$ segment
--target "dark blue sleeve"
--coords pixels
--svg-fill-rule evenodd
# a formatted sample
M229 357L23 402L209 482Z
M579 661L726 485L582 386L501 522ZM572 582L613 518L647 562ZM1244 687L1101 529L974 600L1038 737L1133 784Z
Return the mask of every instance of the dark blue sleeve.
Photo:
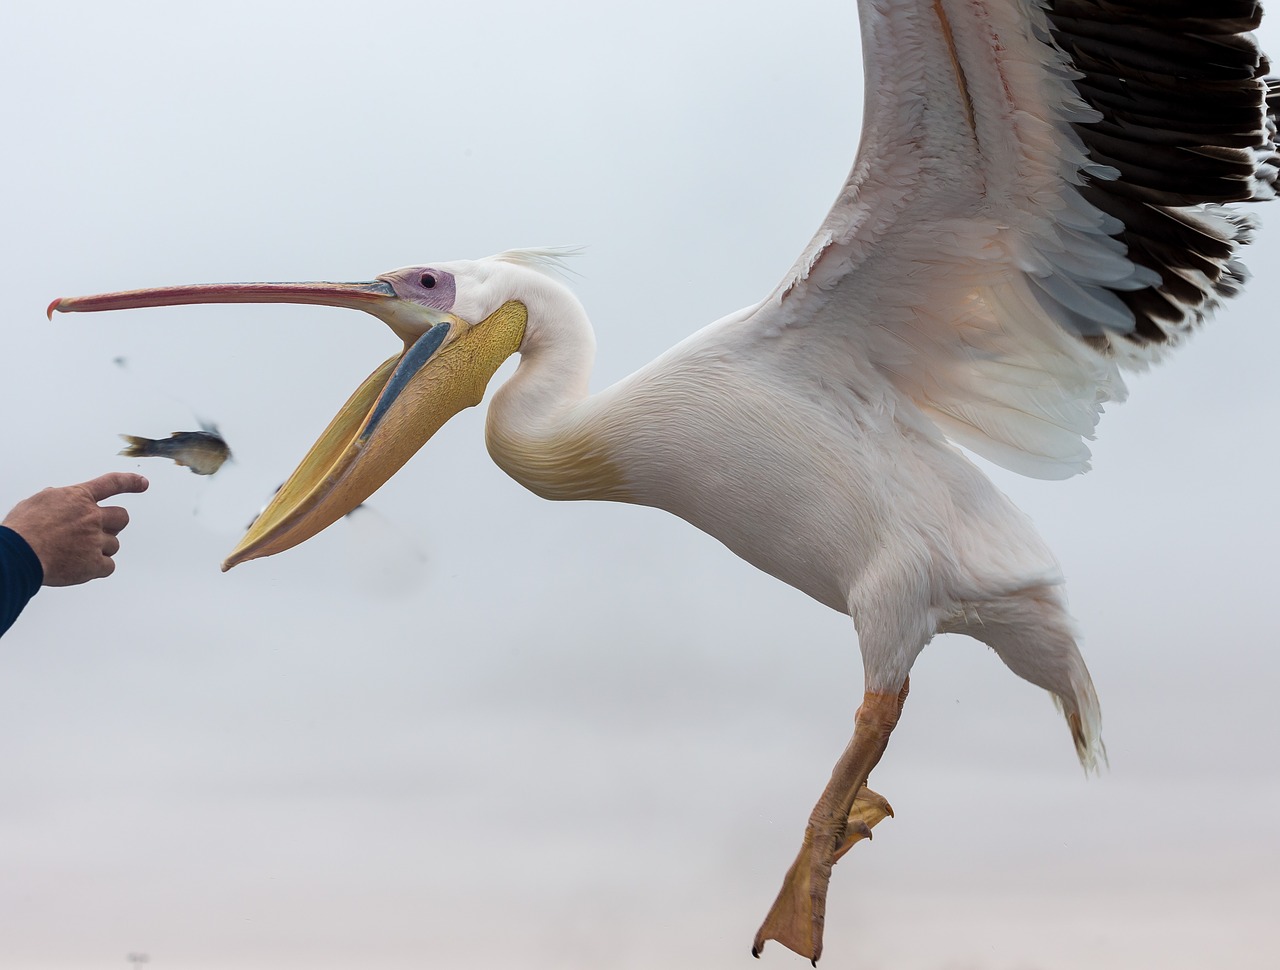
M0 526L0 637L6 632L29 601L39 589L43 581L43 568L37 555L20 535L7 527Z

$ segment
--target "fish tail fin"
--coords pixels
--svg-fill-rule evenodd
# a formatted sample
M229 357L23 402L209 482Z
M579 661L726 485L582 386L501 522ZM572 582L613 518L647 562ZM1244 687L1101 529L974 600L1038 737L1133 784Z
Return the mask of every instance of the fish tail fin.
M152 448L156 443L153 439L137 436L122 434L118 436L126 442L126 447L117 453L122 456L133 457L145 457L153 454Z

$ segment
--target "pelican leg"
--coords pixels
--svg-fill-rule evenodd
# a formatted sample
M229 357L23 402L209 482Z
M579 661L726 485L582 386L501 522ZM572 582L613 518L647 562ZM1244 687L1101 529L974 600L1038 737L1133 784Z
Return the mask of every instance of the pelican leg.
M766 941L772 938L815 964L821 955L826 895L832 867L857 841L871 836L871 826L893 813L886 799L865 787L866 780L884 752L891 733L898 720L908 692L906 680L898 693L866 692L856 715L854 735L834 768L832 776L810 816L800 852L786 874L782 888L755 937L751 953L758 957Z

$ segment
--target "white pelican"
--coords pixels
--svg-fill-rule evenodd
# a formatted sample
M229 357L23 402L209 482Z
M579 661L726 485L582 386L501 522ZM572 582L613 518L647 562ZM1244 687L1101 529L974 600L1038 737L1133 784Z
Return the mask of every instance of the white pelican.
M490 454L512 477L547 499L609 499L664 508L712 535L749 562L853 619L864 664L865 690L851 739L808 821L802 847L753 943L755 954L771 938L816 962L821 952L826 893L833 863L890 810L865 784L902 711L913 661L937 632L962 632L990 645L1013 671L1056 698L1086 769L1102 757L1098 703L1066 609L1060 567L1032 527L953 442L1020 473L1065 479L1088 468L1086 446L1105 402L1124 398L1123 368L1142 368L1176 344L1245 279L1236 255L1252 224L1228 204L1271 198L1275 192L1277 84L1250 34L1261 14L1253 0L860 0L866 91L861 148L831 211L792 268L760 303L724 317L602 393L587 393L595 343L585 310L568 289L546 272L552 255L532 250L397 269L366 283L233 284L162 288L54 301L49 313L205 302L304 302L356 307L382 319L405 343L353 395L223 567L289 549L369 497L452 415L479 402L501 361L518 352L519 366L493 397L486 430Z

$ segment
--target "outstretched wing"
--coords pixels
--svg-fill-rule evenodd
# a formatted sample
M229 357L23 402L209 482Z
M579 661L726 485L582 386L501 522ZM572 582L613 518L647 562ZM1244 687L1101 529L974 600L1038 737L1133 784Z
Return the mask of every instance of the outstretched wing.
M1273 198L1277 179L1276 114L1280 91L1251 35L1262 10L1249 0L860 0L867 91L861 145L853 168L826 221L782 284L746 325L801 336L833 378L856 386L861 368L874 367L957 441L1013 470L1038 477L1065 478L1088 467L1087 446L1104 404L1126 394L1119 367L1143 367L1176 343L1246 278L1235 253L1248 240L1252 222L1229 204Z

